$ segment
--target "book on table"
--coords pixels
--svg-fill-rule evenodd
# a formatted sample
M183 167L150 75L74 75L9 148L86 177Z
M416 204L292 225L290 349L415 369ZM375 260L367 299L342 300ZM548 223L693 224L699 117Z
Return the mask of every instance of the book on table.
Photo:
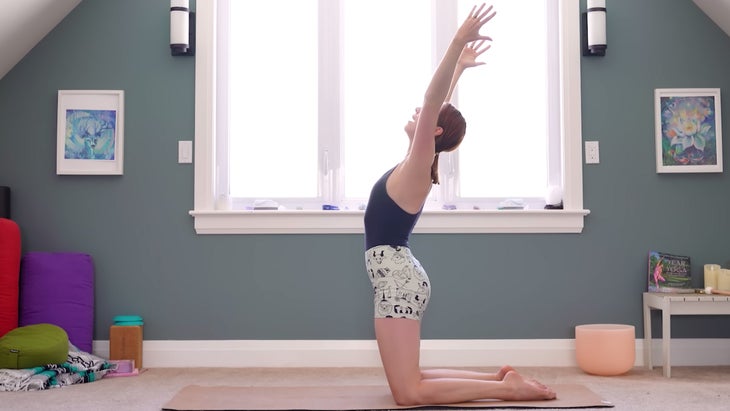
M650 251L648 257L648 292L665 292L669 293L678 292L686 292L693 289L691 282L691 274L690 257L655 251Z

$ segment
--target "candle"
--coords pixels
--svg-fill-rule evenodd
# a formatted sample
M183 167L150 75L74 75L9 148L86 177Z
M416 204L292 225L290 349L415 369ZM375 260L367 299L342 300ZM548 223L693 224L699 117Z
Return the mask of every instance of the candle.
M719 273L717 279L717 289L725 291L730 291L730 269L724 269L724 268L719 270Z
M710 287L714 289L718 289L718 274L721 270L721 266L717 264L704 264L704 287Z

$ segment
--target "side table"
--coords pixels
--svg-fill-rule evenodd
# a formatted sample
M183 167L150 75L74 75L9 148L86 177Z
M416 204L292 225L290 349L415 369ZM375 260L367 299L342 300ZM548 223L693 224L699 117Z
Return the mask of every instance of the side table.
M709 294L643 292L644 341L644 356L647 369L652 369L652 361L651 309L662 310L662 342L663 374L667 379L671 377L670 363L671 315L730 315L730 296Z

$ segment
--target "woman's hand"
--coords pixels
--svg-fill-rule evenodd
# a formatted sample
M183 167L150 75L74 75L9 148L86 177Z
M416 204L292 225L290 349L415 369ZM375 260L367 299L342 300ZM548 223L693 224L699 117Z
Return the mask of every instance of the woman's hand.
M485 64L484 62L480 62L476 61L477 58L491 47L491 44L485 44L487 40L479 40L481 41L472 42L466 45L462 51L458 61L457 65L463 69L477 66Z
M491 40L489 36L484 36L479 33L481 27L495 16L497 12L492 12L493 6L490 6L485 10L486 3L484 3L478 8L474 6L467 17L458 30L454 38L455 40L459 40L466 44L478 40Z
M449 89L444 102L451 102L453 92L460 77L467 68L479 66L486 63L476 61L477 58L491 47L488 43L485 47L486 40L481 40L469 43L462 48L462 50L456 65Z

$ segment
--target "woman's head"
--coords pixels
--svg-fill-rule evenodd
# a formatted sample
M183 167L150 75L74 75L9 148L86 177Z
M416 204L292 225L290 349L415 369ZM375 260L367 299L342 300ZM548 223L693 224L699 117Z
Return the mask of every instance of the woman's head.
M455 150L464 139L466 128L466 123L464 118L460 112L450 103L446 103L441 109L437 121L437 126L442 128L443 132L435 137L436 144L435 149L436 153L444 151L449 152Z
M442 107L437 120L437 126L441 128L442 132L435 136L435 155L431 171L432 184L439 184L438 171L438 165L439 153L444 151L449 152L455 150L462 143L466 130L466 123L461 113L452 105L448 103Z

